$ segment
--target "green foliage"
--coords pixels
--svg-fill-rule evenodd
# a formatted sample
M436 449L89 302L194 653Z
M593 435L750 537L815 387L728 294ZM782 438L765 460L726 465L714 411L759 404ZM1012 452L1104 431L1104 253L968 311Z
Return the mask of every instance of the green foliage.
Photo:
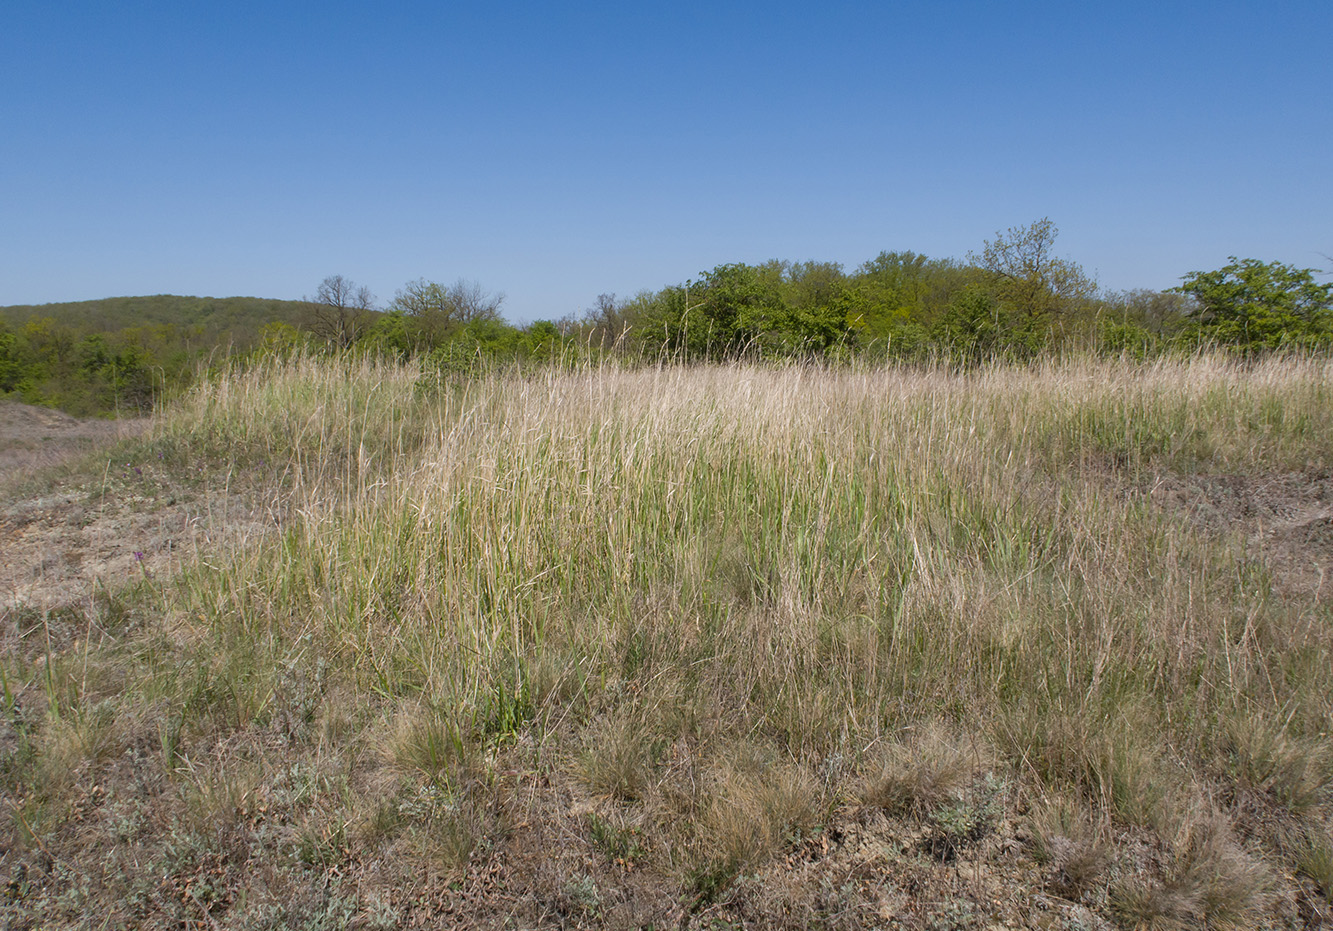
M863 264L849 282L848 320L861 333L864 344L879 340L889 343L924 340L929 330L938 320L961 289L980 281L977 269L949 260L936 260L911 252L882 252L875 258Z
M1248 350L1327 346L1333 339L1333 284L1318 284L1313 279L1314 270L1252 259L1240 260L1232 256L1227 266L1213 271L1188 273L1175 291L1192 296L1200 305L1195 317L1200 330L1211 339Z
M519 328L497 319L480 319L467 324L454 331L450 337L425 352L422 362L425 385L434 385L447 378L455 376L470 376L502 364L526 365L530 363L549 362L561 357L575 342L562 335L557 327L549 321L537 321L525 328Z
M1069 344L1076 333L1095 331L1098 306L1093 300L1095 285L1075 262L1056 257L1051 250L1058 230L1045 219L1000 235L969 263L934 259L912 252L883 252L848 275L836 263L771 261L761 265L727 264L629 306L604 295L583 320L584 332L607 347L626 332L638 333L636 345L647 353L713 361L740 358L843 358L854 352L877 358L924 360L941 354L972 363L992 359L1027 360L1046 350Z
M1043 326L1058 326L1094 293L1096 286L1077 263L1054 256L1052 252L1059 231L1049 218L1042 218L1025 227L1012 227L1004 234L997 234L995 241L985 241L981 255L971 257L991 275L993 288L998 299L1008 305L1025 330L1034 331Z
M1143 361L1157 349L1158 339L1153 333L1138 323L1126 320L1103 319L1099 324L1097 335L1097 348L1101 354L1111 356L1120 356L1137 361Z
M944 358L970 366L990 361L1025 362L1051 352L1085 351L1137 361L1210 342L1237 346L1246 351L1327 347L1333 340L1333 284L1315 284L1311 270L1245 259L1213 272L1192 272L1170 293L1143 290L1100 294L1078 264L1053 254L1058 229L1047 217L999 234L966 260L935 259L909 251L883 251L848 274L838 263L814 261L721 264L691 280L624 299L603 293L582 317L514 326L500 314L504 298L464 279L448 285L419 278L400 289L386 311L377 310L368 290L337 274L324 280L311 301L153 296L34 307L0 307L0 394L85 415L145 412L161 394L188 388L206 360L215 370L228 359L287 358L310 350L423 363L427 385L501 364L529 365L616 354L631 359L668 357L683 360L814 359L837 363L852 358L922 362Z
M18 338L0 320L0 392L7 392L14 391L19 385L23 371L21 351Z
M1012 304L1001 301L992 289L976 285L970 285L961 290L935 325L933 335L936 344L950 357L969 363L978 363L994 359L1027 360L1034 357L1049 345L1049 331L1042 320L1022 313Z
M725 360L745 356L778 357L823 355L852 336L847 322L844 277L839 266L827 263L786 263L774 261L758 267L739 263L719 266L682 286L664 289L646 313L641 340L648 350L698 359Z
M47 348L57 350L62 343L67 350L81 332L116 332L138 328L150 333L155 327L168 327L173 332L191 337L194 342L215 342L224 334L234 338L241 347L248 348L254 344L259 328L272 319L298 325L305 310L303 302L247 297L216 298L166 295L119 297L88 301L40 305L19 305L0 307L0 316L16 327L25 327L31 322L38 324L28 335L43 342Z
M406 285L396 295L389 309L399 315L412 342L429 350L438 347L457 335L460 330L472 324L501 322L502 295L490 295L476 283L461 279L450 285L419 279Z
M380 318L370 327L363 340L363 346L378 355L405 361L416 353L421 347L419 335L409 319L400 310L392 310Z
M262 327L259 332L260 338L259 351L264 354L280 358L289 358L307 346L307 340L300 330L288 323L280 321L275 321Z
M79 416L145 412L161 392L178 390L191 384L202 361L261 348L296 348L305 306L299 302L238 298L218 299L161 295L35 306L0 307L0 391L29 403L57 406Z
M1001 345L1009 324L1008 313L989 290L973 287L964 290L954 299L934 330L935 337L952 355L976 363L992 356Z
M1195 306L1192 298L1176 291L1161 292L1149 289L1135 289L1122 292L1110 292L1100 295L1099 302L1103 320L1115 319L1122 324L1131 324L1142 329L1157 339L1163 339L1183 330Z

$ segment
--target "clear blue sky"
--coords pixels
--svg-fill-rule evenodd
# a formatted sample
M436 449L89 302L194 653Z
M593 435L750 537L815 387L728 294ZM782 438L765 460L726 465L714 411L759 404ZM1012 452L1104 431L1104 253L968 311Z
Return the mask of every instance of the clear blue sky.
M886 249L962 258L1000 230L1049 216L1062 231L1055 247L1111 288L1169 288L1188 270L1218 268L1230 254L1328 268L1333 240L1333 2L844 2L320 2L69 2L6 0L0 8L0 305L154 293L300 298L336 272L368 286L384 303L409 279L471 279L508 296L504 311L515 322L579 312L604 291L625 295L682 281L722 262L820 259L854 266Z

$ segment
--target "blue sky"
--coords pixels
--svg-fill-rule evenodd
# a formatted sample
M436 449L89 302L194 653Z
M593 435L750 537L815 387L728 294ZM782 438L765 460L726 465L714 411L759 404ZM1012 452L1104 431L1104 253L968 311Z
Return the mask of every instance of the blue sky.
M1000 230L1049 216L1062 231L1055 247L1113 289L1171 287L1187 271L1220 267L1230 254L1327 269L1333 247L1333 2L929 2L543 3L5 2L0 13L0 305L154 293L300 298L334 272L366 285L385 303L406 281L471 279L507 295L506 315L518 322L579 312L604 291L625 295L682 281L723 262L820 259L853 267L886 249L962 258Z

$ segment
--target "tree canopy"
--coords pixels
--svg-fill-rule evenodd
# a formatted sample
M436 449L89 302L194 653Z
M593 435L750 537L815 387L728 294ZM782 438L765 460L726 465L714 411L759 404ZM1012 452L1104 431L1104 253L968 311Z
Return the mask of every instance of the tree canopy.
M1192 296L1199 306L1194 317L1202 331L1218 341L1252 350L1315 346L1328 343L1333 336L1333 284L1319 284L1314 279L1315 270L1253 259L1241 259L1231 256L1227 265L1214 271L1194 271L1184 276L1182 285L1173 290Z
M991 274L997 299L1009 304L1020 318L1032 325L1048 322L1053 315L1067 314L1076 308L1078 303L1091 297L1096 290L1096 285L1077 263L1055 256L1052 249L1059 230L1049 218L1042 218L1027 226L1011 227L1006 234L997 234L994 240L985 241L980 256L971 256L977 264Z

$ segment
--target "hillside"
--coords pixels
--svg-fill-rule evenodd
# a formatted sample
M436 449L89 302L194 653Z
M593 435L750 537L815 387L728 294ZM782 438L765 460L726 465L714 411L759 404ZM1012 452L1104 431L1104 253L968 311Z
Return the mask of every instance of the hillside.
M181 389L192 381L202 362L217 362L231 354L255 348L274 327L299 328L309 319L308 303L240 297L222 299L158 295L141 297L122 297L71 303L0 307L0 397L61 409L73 415L131 416L147 412L158 397Z
M597 366L496 371L444 379L366 357L277 359L198 386L156 414L145 431L64 472L7 486L0 528L7 539L0 658L0 912L7 927L901 928L905 929L1318 928L1333 922L1333 590L1333 369L1327 359L1244 361L1207 355L1144 364L1086 359L1021 367Z
M168 295L114 297L95 300L37 305L0 306L0 319L12 329L20 329L31 320L48 319L55 325L68 327L78 333L103 332L111 333L143 326L166 326L195 331L216 343L225 336L238 345L247 346L256 343L260 329L269 323L280 322L295 326L301 325L308 306L305 302L245 297L218 298Z

